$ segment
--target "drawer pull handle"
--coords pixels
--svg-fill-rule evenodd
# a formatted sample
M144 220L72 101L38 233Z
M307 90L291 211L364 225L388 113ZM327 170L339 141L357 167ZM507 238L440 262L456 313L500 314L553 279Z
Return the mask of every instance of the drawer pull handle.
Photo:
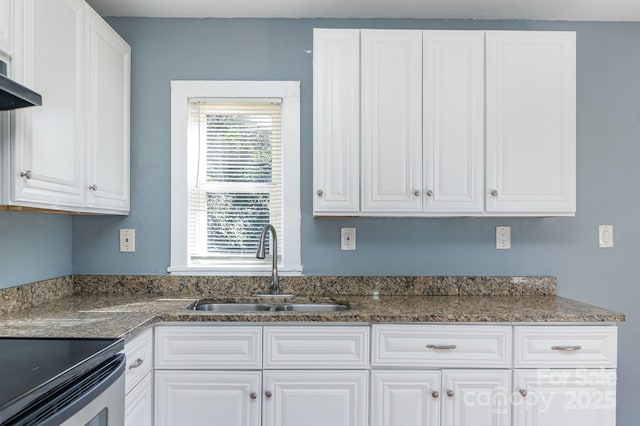
M266 391L265 393L265 397L267 398L271 398L273 395L271 391Z
M143 364L144 360L140 358L138 358L128 366L129 371L131 369L132 369L140 367Z
M435 399L439 398L440 395L438 391L433 391L432 393L432 397Z
M256 400L257 398L257 394L256 392L252 392L251 394L250 392L250 399L252 400Z
M454 391L452 390L448 390L447 392L447 396L450 397L450 398L454 396Z
M526 389L520 389L519 392L522 397L527 397L527 395L528 393Z
M577 351L583 348L579 345L574 345L576 346L553 346L552 345L551 350L558 351Z
M437 345L429 344L425 347L429 349L442 350L452 350L456 349L457 346L455 345Z

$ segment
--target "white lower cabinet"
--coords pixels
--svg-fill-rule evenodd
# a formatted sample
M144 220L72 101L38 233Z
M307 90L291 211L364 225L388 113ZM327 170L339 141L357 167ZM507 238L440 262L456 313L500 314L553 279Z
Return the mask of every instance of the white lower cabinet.
M578 425L583 426L615 426L616 386L616 370L600 369L560 369L556 370L546 369L536 370L516 370L514 374L514 404L514 426Z
M305 370L295 371L264 371L263 426L297 426L301 425L310 426L367 426L368 371L309 371Z
M374 371L371 375L371 426L428 426L440 424L441 371Z
M141 391L149 387L150 375L133 385L142 371L130 373L133 389L127 393L127 425L146 425L149 418L147 408L152 394L155 399L155 425L210 424L233 426L547 426L553 425L615 426L617 328L611 325L530 326L459 324L289 325L271 325L265 326L224 324L191 326L167 325L155 327L155 393ZM131 343L125 348L132 364L144 367L148 345Z
M154 401L153 384L153 347L152 330L147 330L136 338L126 343L124 351L126 358L125 383L125 426L153 426L153 405Z
M511 385L511 370L445 370L443 371L372 371L372 397L371 402L372 426L437 426L509 426L511 415L509 400Z
M150 371L125 397L125 426L153 426L153 404L154 400L153 395L153 375Z
M156 371L156 426L195 425L212 424L230 426L260 426L261 404L260 394L262 373L258 371L196 371Z
M445 370L442 374L442 426L509 426L511 417L510 401L511 387L511 370Z

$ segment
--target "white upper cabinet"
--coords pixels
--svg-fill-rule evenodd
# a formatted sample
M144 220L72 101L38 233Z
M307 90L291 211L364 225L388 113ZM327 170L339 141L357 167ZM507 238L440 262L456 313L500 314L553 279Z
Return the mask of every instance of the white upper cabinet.
M421 212L422 205L422 31L372 30L361 30L361 123L362 137L361 144L362 172L361 193L361 211L381 214L399 212Z
M87 39L87 95L89 116L87 120L87 184L85 189L87 193L87 203L89 207L126 212L129 210L129 151L130 59L130 48L100 16L89 7L86 7Z
M11 2L12 14L13 54L10 65L11 77L42 95L42 106L19 109L11 112L11 136L5 143L5 152L9 153L3 160L8 182L3 182L2 203L6 205L78 212L129 214L129 139L130 47L82 0L25 0ZM0 51L2 40L2 27L0 23Z
M13 4L13 0L0 0L0 58L4 58L6 59L10 57L12 52L12 30Z
M314 215L398 216L430 217L445 216L570 216L575 214L576 175L575 32L539 32L376 30L342 30L324 29L314 31ZM353 158L358 136L357 123L359 127L359 187L357 181L358 162ZM360 85L360 105L356 101L358 77ZM358 72L358 32L360 68Z
M319 214L353 214L359 211L360 80L360 30L336 30L314 29L313 91L314 107L314 213Z
M486 36L487 84L486 88L487 122L486 146L487 154L487 211L491 213L507 213L515 215L574 215L576 209L575 188L576 114L575 91L576 81L575 32L493 32L489 31Z
M39 203L80 207L84 204L83 178L84 170L83 163L84 81L83 77L84 53L83 0L34 0L23 3L26 12L23 65L15 77L40 94L44 100L42 106L22 109L14 111L15 125L13 137L14 168L11 174L14 192L13 197L16 203L35 206Z
M423 123L424 159L423 168L425 211L452 214L483 213L484 189L484 31L425 31L423 35L423 102L424 114Z

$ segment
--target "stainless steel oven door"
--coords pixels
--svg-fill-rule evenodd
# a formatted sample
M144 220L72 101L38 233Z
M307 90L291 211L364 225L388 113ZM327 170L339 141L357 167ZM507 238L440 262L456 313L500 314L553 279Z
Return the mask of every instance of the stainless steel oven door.
M124 375L120 375L120 377L92 401L60 425L62 426L124 426L124 400L125 386Z

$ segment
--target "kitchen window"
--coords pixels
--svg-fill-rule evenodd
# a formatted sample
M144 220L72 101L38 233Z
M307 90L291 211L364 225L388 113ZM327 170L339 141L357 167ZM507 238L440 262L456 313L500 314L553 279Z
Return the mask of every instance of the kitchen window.
M171 261L169 272L187 274L268 274L271 269L271 259L260 260L255 257L260 231L268 222L275 226L278 236L278 268L286 274L300 273L299 141L299 82L223 81L171 81L171 144L172 148Z

